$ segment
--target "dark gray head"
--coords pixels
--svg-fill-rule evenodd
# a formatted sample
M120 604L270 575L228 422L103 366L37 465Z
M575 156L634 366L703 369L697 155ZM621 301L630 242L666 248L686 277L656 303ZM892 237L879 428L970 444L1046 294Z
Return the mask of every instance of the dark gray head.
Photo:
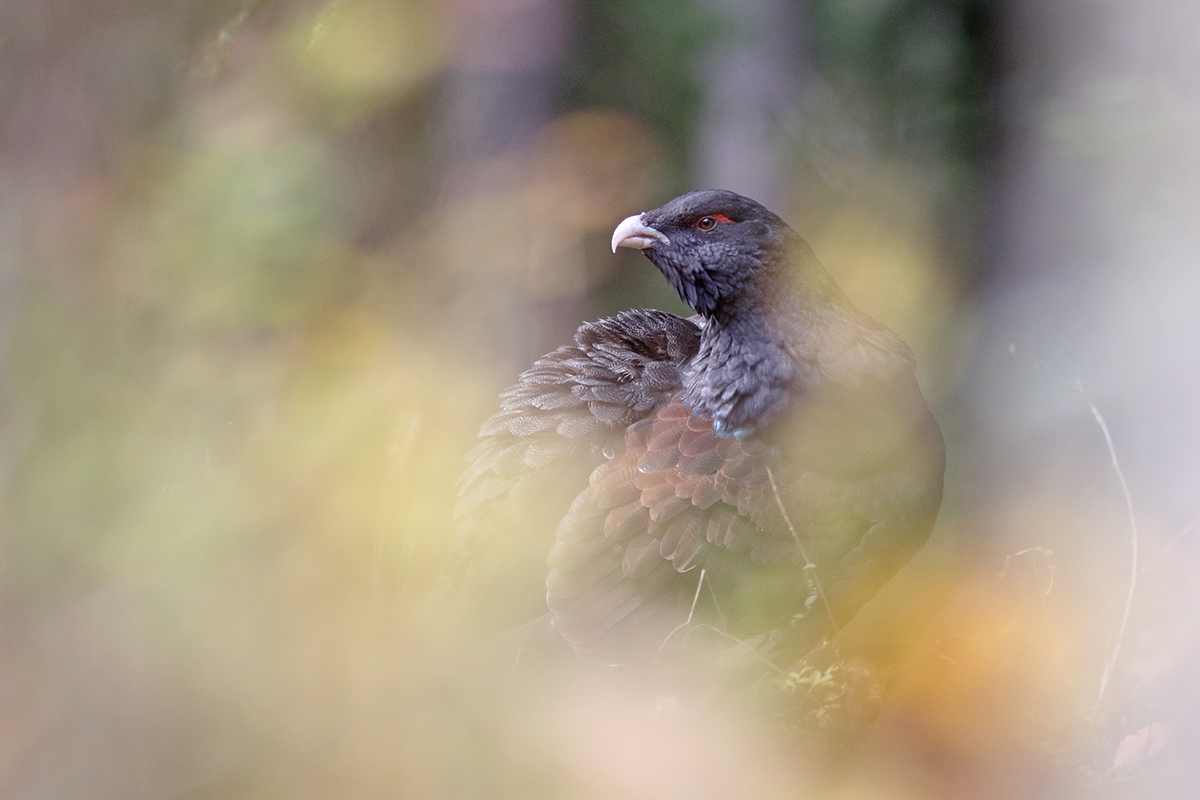
M804 243L780 218L755 201L729 191L707 190L681 195L660 208L627 218L615 229L612 249L622 246L640 249L661 271L686 303L710 321L702 334L699 352L689 365L684 380L683 402L695 413L712 419L717 435L748 436L775 417L787 403L797 368L785 345L792 337L774 316L790 285L786 273L792 251Z
M788 244L799 240L797 235L776 215L757 202L727 190L700 190L681 195L660 208L629 217L616 228L612 241L613 250L621 246L639 249L657 266L685 302L697 312L706 316L731 313L759 298L766 289L779 280L778 274L786 265Z

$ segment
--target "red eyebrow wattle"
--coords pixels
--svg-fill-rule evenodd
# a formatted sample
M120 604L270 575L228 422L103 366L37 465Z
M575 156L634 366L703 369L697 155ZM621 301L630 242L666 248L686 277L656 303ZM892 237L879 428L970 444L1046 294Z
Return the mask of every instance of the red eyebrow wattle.
M719 222L730 223L734 222L730 218L722 214L713 214L709 216L711 216Z

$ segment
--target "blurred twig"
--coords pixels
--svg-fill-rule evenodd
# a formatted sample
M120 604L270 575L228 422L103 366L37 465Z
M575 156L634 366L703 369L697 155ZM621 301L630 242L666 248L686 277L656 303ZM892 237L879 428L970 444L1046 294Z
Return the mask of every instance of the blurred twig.
M830 621L831 628L835 633L838 629L838 624L820 581L815 564L808 555L793 524L781 498L773 472L768 464L766 471L777 505L801 556L805 560L804 568L806 576L812 583L822 603Z
M1057 567L1052 561L1053 551L1039 546L1035 546L1010 554L1006 556L1004 566L997 576L1002 578L1006 577L1010 566L1013 559L1020 556L1031 554L1038 554L1043 556L1046 560L1049 573L1048 583L1045 592L1046 596L1050 594L1053 588L1054 582L1054 577ZM1035 560L1033 567L1036 575L1037 573L1037 565Z
M670 640L672 636L679 631L688 627L692 622L700 594L705 582L706 570L702 568L699 573L699 577L696 589L688 615L684 622L672 629L663 640L656 653L656 660L660 657L663 649Z
M1104 437L1112 466L1121 487L1129 517L1131 556L1129 584L1115 644L1103 671L1092 714L1093 718L1098 712L1120 653L1127 627L1140 570L1139 565L1139 536L1131 493L1117 454L1110 431L1103 415L1095 404L1087 397L1081 380L1077 378L1067 385L1081 395L1091 411ZM1010 354L1016 355L1020 353L1031 362L1034 370L1040 373L1054 375L1028 353L1021 352L1015 343L1010 343L1008 349ZM1189 529L1190 524L1178 538Z
M1099 710L1114 667L1118 659L1128 622L1139 573L1138 557L1139 539L1136 518L1131 494L1117 455L1109 429L1103 416L1095 404L1084 397L1104 436L1113 468L1121 487L1125 500L1130 522L1131 560L1131 576L1118 634L1112 652L1103 672L1093 714Z

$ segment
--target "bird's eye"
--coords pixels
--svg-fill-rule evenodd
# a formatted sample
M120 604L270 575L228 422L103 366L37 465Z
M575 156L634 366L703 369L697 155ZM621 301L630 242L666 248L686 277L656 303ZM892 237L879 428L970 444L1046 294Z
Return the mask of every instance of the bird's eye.
M713 230L717 224L717 219L713 216L703 216L696 222L696 226L700 231L707 232Z

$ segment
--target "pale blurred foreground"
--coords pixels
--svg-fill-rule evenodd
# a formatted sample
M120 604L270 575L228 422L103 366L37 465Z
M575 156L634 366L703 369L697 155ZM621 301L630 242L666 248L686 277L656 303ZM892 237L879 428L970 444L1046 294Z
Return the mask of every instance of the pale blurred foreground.
M1191 427L1171 428L1194 385L1194 326L1176 329L1197 289L1186 248L1146 219L1138 230L1155 258L1149 287L1104 261L1085 283L1108 340L1055 353L1072 366L1135 362L1134 378L1100 368L1096 401L1113 412L1116 447L1145 431L1129 454L1133 491L1142 497L1140 600L1113 659L1129 579L1129 519L1102 434L1073 382L1044 365L1036 343L1087 336L1065 321L1076 284L1015 280L974 304L959 302L963 255L942 242L939 173L864 148L834 89L816 84L794 123L803 147L801 199L786 210L857 303L913 343L952 450L947 503L930 547L838 638L848 663L865 656L888 664L876 724L839 729L838 713L862 697L838 694L841 679L794 687L796 719L778 719L744 697L712 696L685 682L556 659L515 664L498 630L429 599L447 548L457 475L478 426L522 365L566 339L579 321L635 304L682 310L647 263L607 253L613 223L670 195L666 137L637 115L596 105L535 119L520 147L480 152L466 142L480 77L532 68L521 45L494 51L476 42L483 6L348 0L168 14L131 1L88 20L71 2L12 4L0 187L4 354L0 637L0 795L17 798L903 798L1116 797L1185 791L1194 781L1198 590ZM1029 222L1040 199L1022 180L1048 158L1036 145L1010 151L1000 183L1013 182L996 246L1019 265L1089 240L1086 224L1062 245L1059 220ZM1099 164L1124 164L1122 142L1095 134L1067 90L1050 143L1093 142ZM1195 123L1195 107L1167 98L1180 117L1152 117L1164 153ZM533 0L501 5L550 42L560 21ZM1135 193L1088 197L1149 208ZM1118 90L1096 101L1125 108ZM435 108L439 90L459 101Z

